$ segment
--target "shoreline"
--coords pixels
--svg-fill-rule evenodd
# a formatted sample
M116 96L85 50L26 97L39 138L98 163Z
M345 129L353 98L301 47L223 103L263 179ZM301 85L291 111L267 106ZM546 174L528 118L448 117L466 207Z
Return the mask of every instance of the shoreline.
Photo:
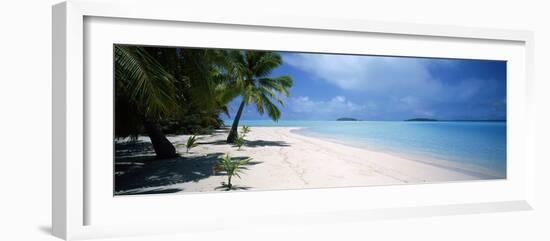
M468 164L445 160L444 158L439 158L427 155L419 154L411 154L411 153L395 151L387 149L381 149L379 150L360 145L355 145L348 141L340 140L335 138L331 138L313 134L300 132L303 127L295 127L297 128L290 127L292 133L312 138L321 139L326 141L348 146L354 148L362 149L373 152L385 153L397 157L403 158L412 161L447 169L458 171L470 175L475 175L482 179L503 179L506 177L501 177L496 172L492 171L487 168L473 164Z
M499 179L478 176L463 170L449 168L395 155L391 153L379 152L318 138L292 132L300 127L251 127L251 131L247 136L247 142L240 152L234 147L224 143L228 130L219 130L210 135L198 136L199 146L185 154L185 148L179 145L187 140L188 135L169 136L168 138L176 147L182 157L173 159L163 160L145 161L128 157L116 157L115 163L117 173L115 177L115 195L131 194L204 192L219 191L219 186L227 177L213 173L212 167L216 164L219 156L227 152L233 157L252 158L252 163L239 178L234 179L234 185L242 190L270 190L316 188L432 183L475 180ZM154 155L154 153L137 153L135 158ZM147 137L140 137L139 140L145 144L150 143Z

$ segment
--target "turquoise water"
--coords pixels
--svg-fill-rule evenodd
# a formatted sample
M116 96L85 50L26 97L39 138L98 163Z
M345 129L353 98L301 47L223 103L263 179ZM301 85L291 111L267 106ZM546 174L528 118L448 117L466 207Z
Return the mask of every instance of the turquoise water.
M330 139L346 144L377 151L385 151L414 158L420 161L429 161L436 165L458 164L467 167L471 170L477 168L480 172L495 178L506 178L506 122L445 121L429 122L383 121L282 121L276 122L265 120L252 121L248 120L242 120L239 125L260 126L302 127L295 132L300 134ZM445 160L445 163L437 163L437 160ZM225 122L230 124L231 120Z

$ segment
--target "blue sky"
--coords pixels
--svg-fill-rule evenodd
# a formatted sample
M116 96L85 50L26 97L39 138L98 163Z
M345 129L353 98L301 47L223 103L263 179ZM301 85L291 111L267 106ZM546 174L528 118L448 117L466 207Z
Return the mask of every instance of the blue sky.
M506 62L500 61L443 59L340 55L279 52L283 58L283 65L273 71L271 76L289 75L293 78L294 84L290 91L290 96L284 99L285 105L280 108L282 112L281 120L334 120L340 117L351 117L363 120L401 120L413 118L432 118L444 120L483 120L506 119ZM248 106L243 113L242 120L268 119L268 116L260 116L253 106ZM229 104L232 115L236 112L240 98Z

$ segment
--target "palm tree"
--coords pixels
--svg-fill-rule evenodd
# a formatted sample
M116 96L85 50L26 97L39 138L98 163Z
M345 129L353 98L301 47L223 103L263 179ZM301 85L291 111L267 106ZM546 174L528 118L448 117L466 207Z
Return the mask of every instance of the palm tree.
M219 128L223 123L219 116L222 112L229 116L227 105L237 95L233 89L227 84L231 83L229 76L223 67L226 60L225 55L225 51L220 50L185 48L175 48L147 47L146 50L177 80L176 85L176 98L180 108L173 118L172 124L175 124L177 129L189 134L197 134L206 129L215 128Z
M145 131L151 139L157 158L169 158L177 155L176 150L166 137L161 127L174 126L190 131L194 131L198 124L215 127L220 125L218 114L223 111L227 114L227 104L236 95L226 86L228 75L222 72L219 62L225 61L224 52L204 49L144 47L117 45L115 49L116 110L115 135L119 137L136 137Z
M175 85L176 81L173 76L169 73L142 47L137 47L120 45L116 45L114 53L115 63L115 116L115 135L118 137L126 137L130 136L135 137L141 132L143 127L151 140L157 158L168 158L176 156L176 150L172 144L165 136L160 127L159 122L172 116L179 110L176 100L176 90Z
M227 92L231 94L237 93L242 99L235 117L229 134L227 140L228 143L234 143L238 136L238 126L244 107L249 104L255 105L257 111L262 115L265 111L272 120L277 121L280 117L281 113L274 101L283 106L283 102L280 97L281 95L285 97L289 95L288 89L293 85L292 78L288 76L270 77L272 70L278 67L282 64L282 59L280 55L276 53L267 51L248 51L232 50L224 54L228 61L225 61L227 74L233 78L232 90Z

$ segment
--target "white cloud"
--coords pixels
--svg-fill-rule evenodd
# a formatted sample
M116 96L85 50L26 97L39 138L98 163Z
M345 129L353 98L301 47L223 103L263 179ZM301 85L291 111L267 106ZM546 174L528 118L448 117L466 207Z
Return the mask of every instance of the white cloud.
M417 58L388 57L372 56L361 56L318 54L284 54L284 61L290 65L301 70L309 73L320 79L333 84L345 90L365 91L377 92L396 91L396 87L402 90L411 87L425 86L422 91L430 94L439 89L440 85L437 81L434 81L428 69L429 61Z
M350 101L343 96L335 96L331 99L323 101L312 100L306 96L292 98L287 106L291 111L301 113L321 113L336 112L338 116L357 116L365 118L372 118L390 116L395 118L424 117L439 117L443 118L456 112L454 108L466 108L470 109L485 103L494 103L490 96L500 96L506 89L493 79L474 78L458 79L454 75L452 79L438 79L450 77L432 71L437 70L460 72L460 61L441 59L437 60L421 58L341 55L328 54L286 53L282 56L285 63L306 73L311 81L322 81L330 84L339 89L338 93L346 93L346 97L353 96L356 103ZM327 94L336 92L327 91Z
M362 56L319 54L289 53L282 55L286 63L311 75L318 79L334 85L346 91L362 92L369 95L385 96L402 109L414 109L418 110L430 108L426 103L459 102L464 102L483 92L493 85L491 80L475 79L468 79L446 84L432 76L429 67L434 64L434 60L419 58L369 56ZM437 60L437 64L443 64L448 67L456 66L457 61L445 60Z

